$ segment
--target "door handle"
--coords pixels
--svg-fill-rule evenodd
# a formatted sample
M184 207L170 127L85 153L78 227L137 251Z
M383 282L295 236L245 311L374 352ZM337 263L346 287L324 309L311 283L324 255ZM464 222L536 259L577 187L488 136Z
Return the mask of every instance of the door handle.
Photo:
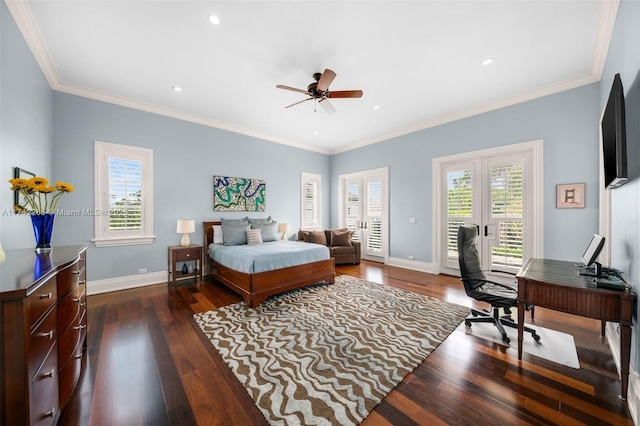
M484 236L487 237L488 235L488 227L486 224L484 227Z

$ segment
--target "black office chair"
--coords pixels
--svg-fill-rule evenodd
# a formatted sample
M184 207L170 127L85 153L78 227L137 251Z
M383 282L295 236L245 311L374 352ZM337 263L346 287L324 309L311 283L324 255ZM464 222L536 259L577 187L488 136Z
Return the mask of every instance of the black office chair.
M485 275L480 266L480 261L476 246L477 226L472 224L465 224L458 228L457 238L458 256L460 271L466 294L473 299L491 304L491 312L472 309L471 316L465 318L465 326L470 327L473 322L486 322L493 323L498 329L504 342L508 344L510 341L503 326L517 328L517 324L511 319L510 308L517 306L517 291L510 286L487 280ZM534 329L525 326L524 331L531 333L536 342L541 339ZM505 315L500 315L500 308L504 309Z

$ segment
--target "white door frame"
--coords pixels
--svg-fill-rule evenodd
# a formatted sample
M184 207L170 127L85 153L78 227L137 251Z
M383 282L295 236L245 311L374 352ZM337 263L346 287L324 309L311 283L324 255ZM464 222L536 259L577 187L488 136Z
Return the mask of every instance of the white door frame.
M528 201L533 203L532 232L532 257L543 258L544 238L543 156L543 140L538 140L507 145L495 148L491 148L443 157L433 158L432 163L433 200L432 205L433 237L432 246L433 262L432 269L434 274L441 273L443 266L441 247L444 235L441 213L444 208L442 194L442 167L449 162L461 162L473 158L512 154L524 151L531 151L533 159L531 169L533 178L532 187L532 199Z
M344 182L349 179L360 178L364 181L367 177L376 176L382 176L383 182L383 189L382 200L383 204L382 213L382 251L381 255L385 264L388 263L389 253L389 188L389 167L383 167L381 168L373 169L339 175L338 180L339 196L338 205L339 227L345 227L343 213L345 208L344 197ZM364 259L365 257L365 248L362 246L362 253Z

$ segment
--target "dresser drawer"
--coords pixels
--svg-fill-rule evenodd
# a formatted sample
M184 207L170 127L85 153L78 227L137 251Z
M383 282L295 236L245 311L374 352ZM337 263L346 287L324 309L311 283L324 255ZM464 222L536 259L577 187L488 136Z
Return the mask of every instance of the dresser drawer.
M67 404L78 382L82 368L83 349L82 340L80 339L67 364L60 370L59 381L59 390L61 409ZM84 335L84 331L79 334L82 338Z
M80 274L84 271L84 268L80 268L80 258L77 258L72 264L58 273L58 286L57 284L58 295L62 297L68 292L74 288L78 283Z
M185 248L180 250L174 251L173 255L176 261L200 260L199 256L200 256L201 252L200 248L194 249Z
M82 302L82 295L80 291L80 286L77 286L61 300L59 301L57 306L58 312L58 329L59 333L63 333L76 318L81 310L84 309L84 302Z
M59 367L62 369L72 356L78 345L84 335L86 327L83 323L85 316L85 311L82 309L72 323L70 327L59 336L58 340L59 362Z
M55 306L54 309L46 316L44 320L29 336L29 350L28 354L30 378L34 376L32 375L39 369L52 347L55 343L58 336L57 333L57 309Z
M56 300L57 296L57 283L56 276L53 276L44 283L27 297L26 304L28 325L32 330L42 315Z
M54 347L39 370L33 378L32 384L33 394L31 416L31 424L40 425L49 425L53 424L58 415L59 389L59 385L57 349Z

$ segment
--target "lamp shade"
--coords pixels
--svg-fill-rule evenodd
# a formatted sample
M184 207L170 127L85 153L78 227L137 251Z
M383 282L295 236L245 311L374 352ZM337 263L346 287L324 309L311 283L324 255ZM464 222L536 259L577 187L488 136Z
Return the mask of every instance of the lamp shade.
M279 223L278 228L278 230L281 234L282 232L282 238L283 240L287 239L287 235L290 231L290 224L288 223Z
M189 220L179 219L181 220L177 220L177 233L194 233L195 231L195 221L193 220Z

